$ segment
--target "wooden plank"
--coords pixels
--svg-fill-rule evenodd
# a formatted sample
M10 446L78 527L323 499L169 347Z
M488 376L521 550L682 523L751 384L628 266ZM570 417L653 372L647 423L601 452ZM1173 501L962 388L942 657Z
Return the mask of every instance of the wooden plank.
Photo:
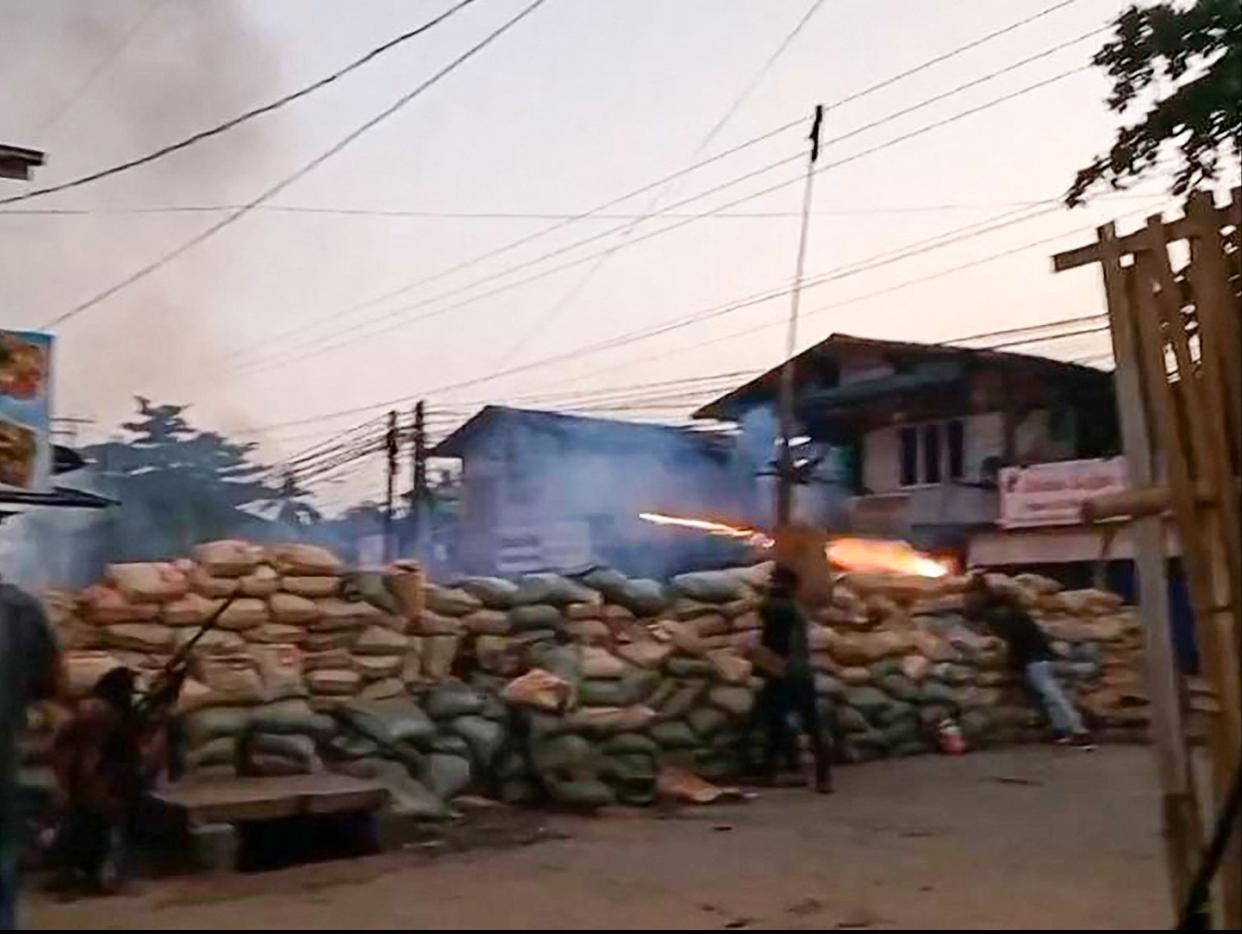
M1100 261L1102 256L1100 242L1094 243L1064 251L1053 256L1053 271L1061 272ZM1215 208L1218 218L1217 229L1242 222L1242 211L1235 188L1233 200L1227 207ZM1133 253L1145 248L1147 235L1145 230L1140 230L1115 240L1121 255ZM1184 217L1166 223L1169 241L1185 239L1195 231L1196 222Z
M153 793L152 798L168 807L184 811L191 820L200 823L229 823L276 819L304 814L324 814L355 810L373 810L382 807L388 798L387 789L382 784L330 773L312 775L201 780L185 780Z
M1166 372L1164 336L1160 326L1161 316L1153 287L1161 282L1156 257L1151 249L1136 254L1133 276L1134 317L1142 358L1142 373L1151 408L1151 423L1160 427L1174 509L1182 534L1186 573L1194 606L1200 658L1221 703L1221 714L1211 719L1212 770L1214 795L1218 808L1225 799L1239 759L1239 747L1242 736L1237 724L1239 709L1236 653L1230 642L1231 617L1227 605L1220 603L1220 567L1214 548L1217 544L1195 504L1194 477L1188 455L1192 448L1188 433L1174 400L1174 393L1185 388L1186 379L1171 385ZM1237 885L1231 880L1226 880L1222 915L1229 919L1236 913ZM1159 252L1167 264L1167 257L1162 246ZM1227 876L1236 875L1231 868Z
M1162 821L1172 905L1180 905L1187 894L1203 837L1196 791L1183 716L1182 687L1172 640L1163 521L1157 513L1135 520L1132 531L1139 588L1139 607L1143 625L1145 676L1152 709L1151 731L1162 796ZM1111 224L1099 229L1102 265L1116 366L1115 375L1117 406L1130 482L1148 488L1156 483L1153 454L1139 376L1140 357L1131 319L1133 304Z
M1187 215L1196 227L1191 236L1191 263L1186 273L1193 290L1205 368L1210 368L1212 381L1219 384L1224 396L1218 400L1226 411L1231 432L1230 449L1234 471L1242 461L1242 369L1239 358L1242 337L1237 310L1237 301L1228 288L1228 271L1222 251L1219 229L1214 226L1215 212L1209 195L1199 192L1188 200Z
M1219 541L1224 549L1225 579L1215 575L1216 604L1242 605L1242 545L1239 534L1236 500L1231 494L1234 477L1225 443L1229 433L1219 400L1224 394L1219 384L1207 384L1215 371L1195 364L1182 317L1182 302L1169 259L1166 240L1167 231L1158 214L1148 218L1147 230L1151 248L1145 255L1159 287L1154 304L1165 326L1165 340L1172 348L1180 377L1177 388L1184 401L1191 457L1198 478L1219 494L1215 509L1203 512L1211 540ZM1189 494L1193 503L1193 484Z

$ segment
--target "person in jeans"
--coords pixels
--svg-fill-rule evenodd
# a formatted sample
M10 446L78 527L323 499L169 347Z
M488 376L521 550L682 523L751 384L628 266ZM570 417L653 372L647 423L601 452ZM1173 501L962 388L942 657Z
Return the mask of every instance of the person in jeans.
M790 712L797 713L802 729L807 733L814 759L816 791L829 794L832 790L829 756L824 744L810 664L806 618L796 600L798 573L782 564L773 568L767 595L759 611L762 622L761 645L776 663L774 670L762 671L764 682L758 697L758 712L765 726L763 774L769 782L775 778L779 755L792 747L788 719Z
M1087 749L1094 749L1094 743L1077 708L1057 679L1053 667L1055 656L1047 636L1027 611L1010 596L996 592L980 574L972 578L966 599L966 611L968 616L981 622L994 634L1006 643L1010 660L1014 667L1022 672L1037 696L1056 734L1057 742Z

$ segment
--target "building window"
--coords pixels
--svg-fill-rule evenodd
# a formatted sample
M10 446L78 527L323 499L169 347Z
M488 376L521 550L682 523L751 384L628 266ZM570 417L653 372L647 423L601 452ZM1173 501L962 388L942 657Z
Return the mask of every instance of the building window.
M941 426L937 424L923 425L923 479L925 483L939 483L941 479L941 459L942 455L941 446Z
M918 463L918 434L916 429L912 427L905 427L900 430L900 481L902 486L908 486L915 485L918 481L917 469Z
M961 480L964 476L964 423L960 420L952 420L947 423L947 433L948 475L951 480Z
M907 426L900 429L900 485L940 484L946 477L951 480L961 480L965 475L964 422L956 419L943 422L926 423L918 426Z

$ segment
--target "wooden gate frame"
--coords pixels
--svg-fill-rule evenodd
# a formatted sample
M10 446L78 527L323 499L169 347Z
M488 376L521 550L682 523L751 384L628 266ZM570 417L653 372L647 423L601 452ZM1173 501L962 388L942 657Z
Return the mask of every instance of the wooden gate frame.
M1097 228L1097 242L1053 256L1056 272L1101 263L1116 365L1116 390L1125 451L1136 490L1128 513L1134 518L1155 745L1164 796L1164 828L1174 905L1182 904L1204 843L1183 722L1185 689L1174 662L1168 629L1163 543L1157 534L1162 510L1170 507L1180 533L1202 669L1216 694L1220 711L1211 718L1209 739L1216 810L1224 804L1242 760L1242 689L1239 684L1242 587L1242 548L1239 541L1239 473L1242 466L1242 326L1240 322L1238 265L1242 250L1242 198L1235 188L1230 201L1218 207L1209 193L1199 191L1188 198L1183 217L1166 222L1156 214L1135 232L1119 237L1112 223ZM1242 829L1235 828L1221 871L1215 916L1225 929L1242 928Z

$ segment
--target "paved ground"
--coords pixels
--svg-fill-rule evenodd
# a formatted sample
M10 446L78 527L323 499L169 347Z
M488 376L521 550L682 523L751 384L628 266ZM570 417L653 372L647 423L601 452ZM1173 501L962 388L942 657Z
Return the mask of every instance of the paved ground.
M841 769L837 795L822 798L800 790L779 790L749 804L699 809L661 817L648 810L585 820L514 813L507 819L529 831L537 821L549 835L529 845L438 853L420 849L249 876L146 883L134 895L58 904L35 897L26 907L29 927L69 929L363 928L693 929L956 928L1156 928L1170 925L1157 826L1158 802L1148 749L1118 747L1091 754L1038 748L973 754L959 759L928 757Z

